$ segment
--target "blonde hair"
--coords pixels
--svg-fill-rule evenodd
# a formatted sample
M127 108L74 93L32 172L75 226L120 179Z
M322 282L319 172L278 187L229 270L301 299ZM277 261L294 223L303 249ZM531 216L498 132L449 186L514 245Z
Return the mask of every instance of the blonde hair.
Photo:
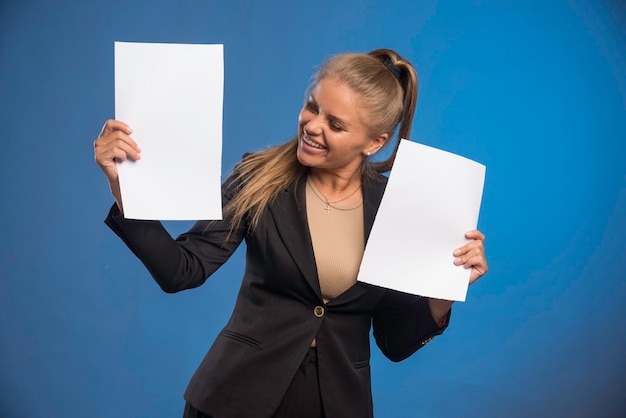
M409 138L417 100L418 83L416 74L411 63L390 49L378 49L367 54L349 53L337 55L329 59L314 76L312 90L322 79L333 76L362 96L369 130L375 136L386 132L390 138L385 144L386 148L393 142L394 149L386 160L378 162L364 160L362 170L366 177L389 171L393 165L399 141L392 141L393 134L398 130L398 138ZM306 172L306 167L299 163L296 154L298 140L297 136L286 143L249 154L235 168L233 174L234 181L238 186L234 197L224 208L225 214L231 218L231 231L240 227L244 219L248 219L249 231L253 231L260 219L266 206L275 199L282 190L296 187L298 181Z

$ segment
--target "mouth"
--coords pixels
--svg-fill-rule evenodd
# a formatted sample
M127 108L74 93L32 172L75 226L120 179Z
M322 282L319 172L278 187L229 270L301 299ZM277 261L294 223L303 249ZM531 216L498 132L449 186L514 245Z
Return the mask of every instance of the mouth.
M327 149L327 148L313 141L308 137L307 133L303 130L301 138L304 143L309 146L316 149L323 150Z

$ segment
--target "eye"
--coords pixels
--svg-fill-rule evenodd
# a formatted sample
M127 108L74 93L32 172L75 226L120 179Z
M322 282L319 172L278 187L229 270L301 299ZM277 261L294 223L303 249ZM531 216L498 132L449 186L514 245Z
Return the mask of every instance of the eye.
M329 126L331 130L336 131L341 131L344 129L339 124L332 120L330 120L328 126Z
M310 101L307 101L305 106L307 110L311 112L316 114L318 113L318 109L316 104L313 102L309 100Z

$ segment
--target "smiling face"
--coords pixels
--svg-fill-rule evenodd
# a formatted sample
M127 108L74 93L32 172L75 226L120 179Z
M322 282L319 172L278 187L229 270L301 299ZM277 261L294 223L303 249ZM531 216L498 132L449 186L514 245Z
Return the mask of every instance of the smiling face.
M300 112L298 125L299 127L297 157L300 163L315 170L322 170L348 177L360 172L361 164L368 154L373 154L378 151L388 138L388 134L372 134L369 127L365 122L365 113L361 96L339 81L334 76L324 78L318 83Z

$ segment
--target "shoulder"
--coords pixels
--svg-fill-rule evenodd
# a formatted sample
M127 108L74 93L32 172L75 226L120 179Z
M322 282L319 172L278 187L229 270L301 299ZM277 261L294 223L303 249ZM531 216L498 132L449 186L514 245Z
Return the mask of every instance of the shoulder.
M388 182L388 177L378 173L364 175L362 179L362 183L364 198L368 201L376 206L379 205Z
M378 173L369 173L363 175L362 179L363 187L372 188L385 188L388 181L388 176Z

